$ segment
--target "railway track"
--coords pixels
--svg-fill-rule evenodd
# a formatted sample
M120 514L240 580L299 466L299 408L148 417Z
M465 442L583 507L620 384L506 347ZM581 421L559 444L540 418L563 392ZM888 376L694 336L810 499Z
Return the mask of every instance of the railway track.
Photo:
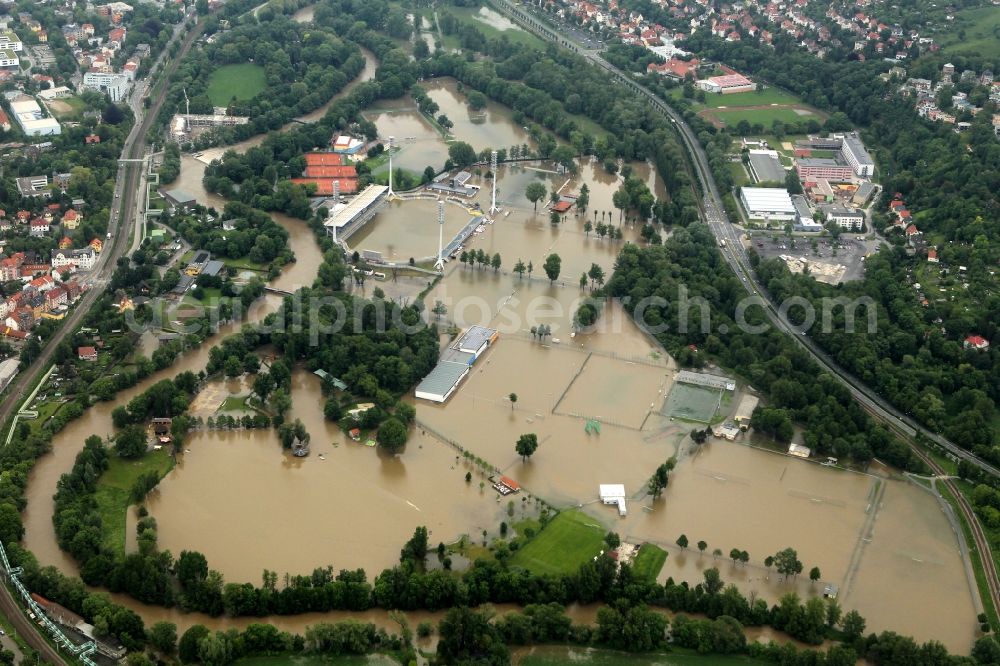
M970 503L947 472L925 451L910 439L911 435L907 433L904 425L893 426L891 423L888 427L910 445L911 449L939 478L937 482L943 484L954 498L964 521L968 527L981 562L981 569L985 578L990 599L994 612L1000 614L1000 578L990 544ZM873 412L863 405L870 414Z

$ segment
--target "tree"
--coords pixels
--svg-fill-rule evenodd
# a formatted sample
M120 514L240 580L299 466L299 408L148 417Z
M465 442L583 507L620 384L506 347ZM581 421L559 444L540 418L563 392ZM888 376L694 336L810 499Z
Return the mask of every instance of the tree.
M676 541L676 543L682 550L686 550L688 543L688 539L685 534L681 534Z
M456 166L462 168L467 167L476 162L477 156L473 147L467 143L461 141L451 142L448 151L449 157Z
M120 457L128 459L136 459L141 457L145 454L147 447L147 438L145 429L139 425L129 425L116 435L114 447L116 452Z
M588 219L584 224L585 237L589 237L589 233L594 230L593 224Z
M537 435L533 433L528 433L520 436L517 441L515 447L517 454L521 456L523 461L532 456L538 447L538 442Z
M407 438L407 430L405 425L396 417L388 417L379 427L377 433L377 440L380 445L388 451L393 452L397 452L402 449L406 442Z
M772 556L767 556L764 561L765 565L765 566L768 571L769 572L774 563L774 557Z
M665 463L657 467L649 483L649 492L653 495L654 499L658 498L664 488L668 485L669 479L669 469Z
M609 550L613 550L617 548L621 545L621 540L619 535L613 531L609 531L604 537L604 541L607 546Z
M523 278L523 276L526 270L526 266L521 259L518 259L512 271L519 276L519 279Z
M705 570L704 575L705 580L704 584L705 590L708 594L713 595L717 594L723 589L724 585L718 569L714 567Z
M841 622L841 626L847 642L854 642L862 636L866 626L866 621L856 610L852 610L845 614Z
M588 272L589 279L590 277L592 289L595 283L599 286L603 285L604 281L604 270L597 264L592 262L592 265Z
M811 582L814 583L821 579L821 573L818 567L815 566L810 569L809 576Z
M161 621L154 624L149 631L149 642L161 653L165 655L172 655L175 649L177 640L176 625L170 622Z
M537 210L537 203L545 197L547 190L544 184L537 181L533 181L526 186L525 195L528 200L533 203L535 212Z
M576 201L576 206L579 211L585 211L589 204L589 195L590 191L588 186L585 182L581 187L579 194Z
M494 269L495 274L499 270L502 264L501 254L495 253L490 260L490 266Z
M702 555L707 548L707 544L708 543L703 540L699 540L697 543L697 547L701 555Z
M514 407L518 400L518 397L516 393L513 392L509 394L508 398L510 402L512 412L514 409Z
M582 273L580 278L579 280L579 284L582 291L586 286L588 282L588 278L586 273Z
M510 655L497 630L485 613L462 606L450 609L440 623L438 629L440 639L437 648L437 654L440 661L445 664L479 664L483 666L504 666L510 663Z
M436 300L432 312L438 320L447 313L447 306L440 300Z
M561 257L557 254L549 254L543 265L543 268L550 282L550 284L556 280L559 276L561 268Z
M561 220L559 213L554 210L550 212L550 224L555 225L553 226L560 224Z
M740 558L741 550L734 548L730 550L729 556L735 565Z
M775 554L774 559L775 566L778 573L786 577L801 573L803 566L797 557L797 551L791 548L787 548Z
M195 663L199 661L199 643L210 635L209 629L202 625L196 624L185 631L180 640L178 646L178 651L179 657L182 663Z
M721 549L720 548L716 548L714 549L713 550L713 559L717 560L723 553Z

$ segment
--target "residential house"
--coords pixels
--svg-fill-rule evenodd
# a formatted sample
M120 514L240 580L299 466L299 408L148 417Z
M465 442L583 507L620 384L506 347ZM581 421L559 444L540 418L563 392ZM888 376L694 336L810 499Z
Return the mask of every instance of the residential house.
M96 348L92 346L82 346L78 348L78 358L81 360L93 362L97 360L98 356Z
M965 338L963 347L968 350L984 351L988 349L990 345L989 341L979 335L972 335Z

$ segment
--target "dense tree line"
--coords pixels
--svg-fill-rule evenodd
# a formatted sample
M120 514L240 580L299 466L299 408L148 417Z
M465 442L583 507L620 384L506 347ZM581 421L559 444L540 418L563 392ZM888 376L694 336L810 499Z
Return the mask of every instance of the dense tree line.
M989 112L977 115L968 138L960 137L947 127L918 118L912 100L895 92L876 76L889 66L884 63L829 62L811 57L784 39L777 39L774 50L754 44L731 44L698 34L687 44L702 54L786 88L816 106L865 129L863 135L883 171L884 204L898 191L917 216L918 226L928 238L943 244L944 261L952 266L967 265L968 295L922 307L907 284L916 260L900 249L882 252L868 260L865 281L834 288L789 275L778 266L763 262L761 273L778 298L795 294L814 300L825 295L870 296L880 305L877 334L846 334L840 329L814 338L842 364L900 408L960 445L994 461L1000 460L993 422L1000 393L1000 355L996 349L982 354L966 354L961 348L961 339L974 333L995 341L1000 312L996 278L989 272L1000 257L1000 225L995 224L1000 188L1000 144L993 138ZM940 63L917 64L916 74L927 74Z
M710 357L735 371L769 396L769 407L759 409L754 418L761 429L787 441L792 429L784 422L797 421L805 425L805 441L816 453L865 461L875 456L903 469L921 469L921 465L908 448L871 420L834 376L821 372L808 355L786 336L767 325L757 334L738 325L734 317L741 300L746 294L738 278L729 271L715 245L714 238L707 226L696 224L676 231L663 245L644 248L627 245L619 255L614 275L604 289L607 295L623 299L624 306L634 313L637 305L641 307L645 326L666 328L655 335L673 357L686 366L703 366ZM766 324L766 317L758 306L747 309L745 322L751 326ZM641 304L647 298L663 299L646 307ZM697 299L704 299L705 308L701 308ZM685 302L692 307L684 313Z
M238 201L226 203L224 210L212 221L200 216L187 216L172 220L171 224L185 240L194 248L211 252L213 256L234 259L245 259L265 266L273 262L279 267L294 258L287 244L288 232L274 221L268 214ZM223 228L223 221L233 227L229 229Z
M250 100L231 100L227 106L229 113L251 117L249 124L214 129L198 141L198 147L236 141L281 127L293 118L314 110L326 102L363 69L363 58L355 45L326 30L300 24L283 15L277 15L270 21L244 24L221 34L210 44L191 52L172 77L167 97L157 119L164 127L172 115L185 109L185 89L189 100L191 113L212 113L213 104L207 94L209 79L213 72L225 65L251 62L265 69L266 88Z

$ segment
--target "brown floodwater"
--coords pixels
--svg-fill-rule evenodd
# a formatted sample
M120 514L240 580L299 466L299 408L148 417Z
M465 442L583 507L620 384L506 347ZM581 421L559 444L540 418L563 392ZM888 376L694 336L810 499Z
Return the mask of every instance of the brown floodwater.
M446 405L417 404L419 423L471 450L520 482L529 491L560 507L580 506L599 523L631 540L661 543L671 554L660 576L699 581L705 568L714 565L744 592L772 600L792 589L807 597L828 582L842 585L842 604L865 615L869 630L894 629L965 653L975 630L975 594L966 580L956 538L937 503L921 489L887 480L878 493L874 477L841 471L715 439L694 453L688 451L687 426L658 415L677 368L615 304L607 305L598 330L573 335L572 315L589 290L578 287L579 274L597 263L609 277L622 243L599 239L583 230L585 219L620 222L610 198L622 179L587 161L575 178L521 166L501 168L498 189L504 211L466 246L503 256L501 271L470 269L452 262L426 300L446 303L448 321L494 325L502 334ZM300 573L329 563L338 568L364 567L371 577L398 558L399 549L417 524L433 529L432 542L492 528L502 517L495 495L464 483L465 462L456 463L453 450L418 430L402 457L391 457L349 441L323 420L318 379L303 371L295 372L293 416L302 419L312 436L312 455L304 460L287 457L271 432L201 433L192 436L180 463L149 499L158 522L161 546L174 552L196 547L231 580L258 581L262 568ZM77 567L56 546L51 523L52 497L58 477L69 468L86 435L111 433L110 403L89 410L54 440L53 453L42 458L30 476L25 543L42 561L74 574ZM354 245L401 256L436 253L436 213L432 202L407 202L387 209L352 241ZM590 184L591 211L567 214L559 226L550 225L544 205L535 213L523 190L534 178L566 193ZM274 216L288 231L297 260L275 283L286 290L311 282L321 258L312 233L302 221ZM783 582L763 568L763 557L787 546L795 547L806 568L821 567L822 583ZM241 626L260 619L212 619L144 606L117 597L151 622L167 618L183 627L198 621L213 627ZM193 193L201 203L221 208L224 202L201 187L204 163L185 155L178 187ZM174 367L119 395L122 404L157 379L204 367L211 341L184 355ZM656 466L675 453L681 456L668 488L656 503L643 496L645 484ZM599 483L623 483L630 500L626 518L597 501ZM348 616L333 613L267 620L284 629L302 631L306 625ZM390 126L408 113L397 108L377 112L381 133L407 137L404 125ZM513 450L518 435L536 432L540 449L525 463ZM748 550L752 561L744 568L710 556L713 548ZM541 267L550 252L562 256L562 275L551 285ZM663 197L662 184L647 164L633 164L633 172ZM705 556L672 545L681 533L710 545ZM510 271L517 259L534 263L533 279L520 278ZM528 329L544 322L554 331L544 343L533 339ZM421 154L417 169L430 161L418 139L398 155ZM395 627L384 611L348 615ZM447 231L462 224L458 209L448 206ZM624 224L625 242L639 242L637 225ZM251 316L256 319L278 306L270 297ZM600 420L601 434L585 434L587 419ZM462 101L445 87L435 92L454 105ZM489 207L488 181L476 201ZM411 625L440 614L410 614ZM245 391L245 383L226 387L226 391ZM517 392L515 410L505 397Z
M482 110L473 110L468 106L465 94L458 90L458 81L452 78L441 78L426 81L422 84L430 98L434 100L440 107L439 113L445 114L455 124L451 130L456 139L469 143L477 152L489 148L501 149L524 144L535 145L528 132L514 123L512 113L509 108L491 101Z
M189 438L181 460L150 497L147 507L158 522L159 545L176 553L197 548L232 582L259 582L263 568L292 573L306 573L329 564L338 569L365 568L371 576L398 562L400 549L418 525L427 526L432 544L455 541L463 534L480 534L484 528L494 532L503 512L495 492L465 481L466 466L456 462L456 451L416 431L403 454L396 457L352 441L324 418L319 378L303 369L293 373L293 406L289 418L301 419L311 437L311 455L299 459L282 450L274 431L198 432Z
M404 263L411 257L418 260L437 256L439 239L438 206L436 201L427 199L411 200L397 199L386 204L371 221L348 239L348 245L353 249L379 250L386 261ZM446 202L444 209L443 244L447 245L455 235L477 215L462 206Z

